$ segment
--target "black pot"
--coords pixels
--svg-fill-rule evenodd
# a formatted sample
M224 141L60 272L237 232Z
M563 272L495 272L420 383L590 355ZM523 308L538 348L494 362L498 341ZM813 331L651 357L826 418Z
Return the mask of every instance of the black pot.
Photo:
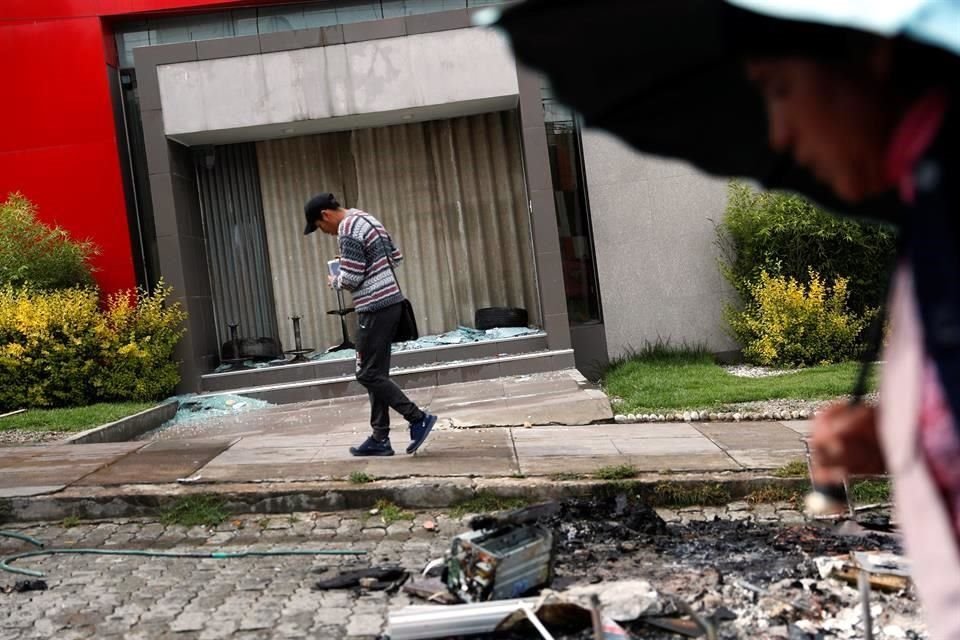
M520 308L499 307L479 308L475 313L475 328L479 330L486 330L501 327L524 327L528 326L528 313L526 309Z
M237 341L239 348L239 355L235 350L233 341L226 341L221 348L221 359L225 361L236 360L274 360L283 357L282 345L278 339L266 337L258 338L244 338Z

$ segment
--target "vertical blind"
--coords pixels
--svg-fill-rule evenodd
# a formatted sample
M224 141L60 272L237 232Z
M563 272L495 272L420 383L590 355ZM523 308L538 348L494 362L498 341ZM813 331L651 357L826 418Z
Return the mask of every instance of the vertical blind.
M255 144L237 144L219 147L215 150L211 169L201 159L197 168L199 193L202 210L218 337L222 343L229 339L229 323L239 323L241 337L278 337L265 222L263 212Z

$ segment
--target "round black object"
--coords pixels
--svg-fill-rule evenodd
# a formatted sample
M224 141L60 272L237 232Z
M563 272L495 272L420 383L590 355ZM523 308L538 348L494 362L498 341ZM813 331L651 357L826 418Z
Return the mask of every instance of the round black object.
M526 309L518 308L496 307L478 309L475 313L475 328L479 330L486 330L501 327L524 327L528 326L528 313Z
M279 340L268 337L262 337L244 341L241 347L241 353L243 357L251 359L263 359L267 360L272 359L282 358L284 354Z
M247 360L271 360L283 357L282 348L279 341L273 338L262 337L260 338L244 338L238 340L240 353L236 354L232 340L225 342L221 348L221 358L226 361L242 359Z

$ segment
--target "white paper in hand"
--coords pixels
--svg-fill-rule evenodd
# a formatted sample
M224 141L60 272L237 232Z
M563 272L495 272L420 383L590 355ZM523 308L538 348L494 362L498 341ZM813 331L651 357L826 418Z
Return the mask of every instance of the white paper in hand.
M328 267L328 271L329 275L334 277L338 277L340 273L340 259L333 260L327 262Z

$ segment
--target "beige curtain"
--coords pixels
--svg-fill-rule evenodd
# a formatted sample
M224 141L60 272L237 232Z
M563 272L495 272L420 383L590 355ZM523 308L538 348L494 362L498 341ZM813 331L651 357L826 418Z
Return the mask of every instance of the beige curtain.
M475 309L487 306L514 306L527 308L533 324L540 324L529 217L523 174L519 133L516 112L502 112L454 119L263 142L257 145L278 322L285 345L292 344L292 329L288 317L296 312L304 316L303 332L306 345L320 349L340 342L339 323L324 313L336 307L335 295L325 288L326 261L337 254L335 239L321 236L302 237L302 204L311 194L330 189L348 206L359 207L380 218L406 256L398 275L406 296L414 303L422 334L443 333L461 325L472 326Z

